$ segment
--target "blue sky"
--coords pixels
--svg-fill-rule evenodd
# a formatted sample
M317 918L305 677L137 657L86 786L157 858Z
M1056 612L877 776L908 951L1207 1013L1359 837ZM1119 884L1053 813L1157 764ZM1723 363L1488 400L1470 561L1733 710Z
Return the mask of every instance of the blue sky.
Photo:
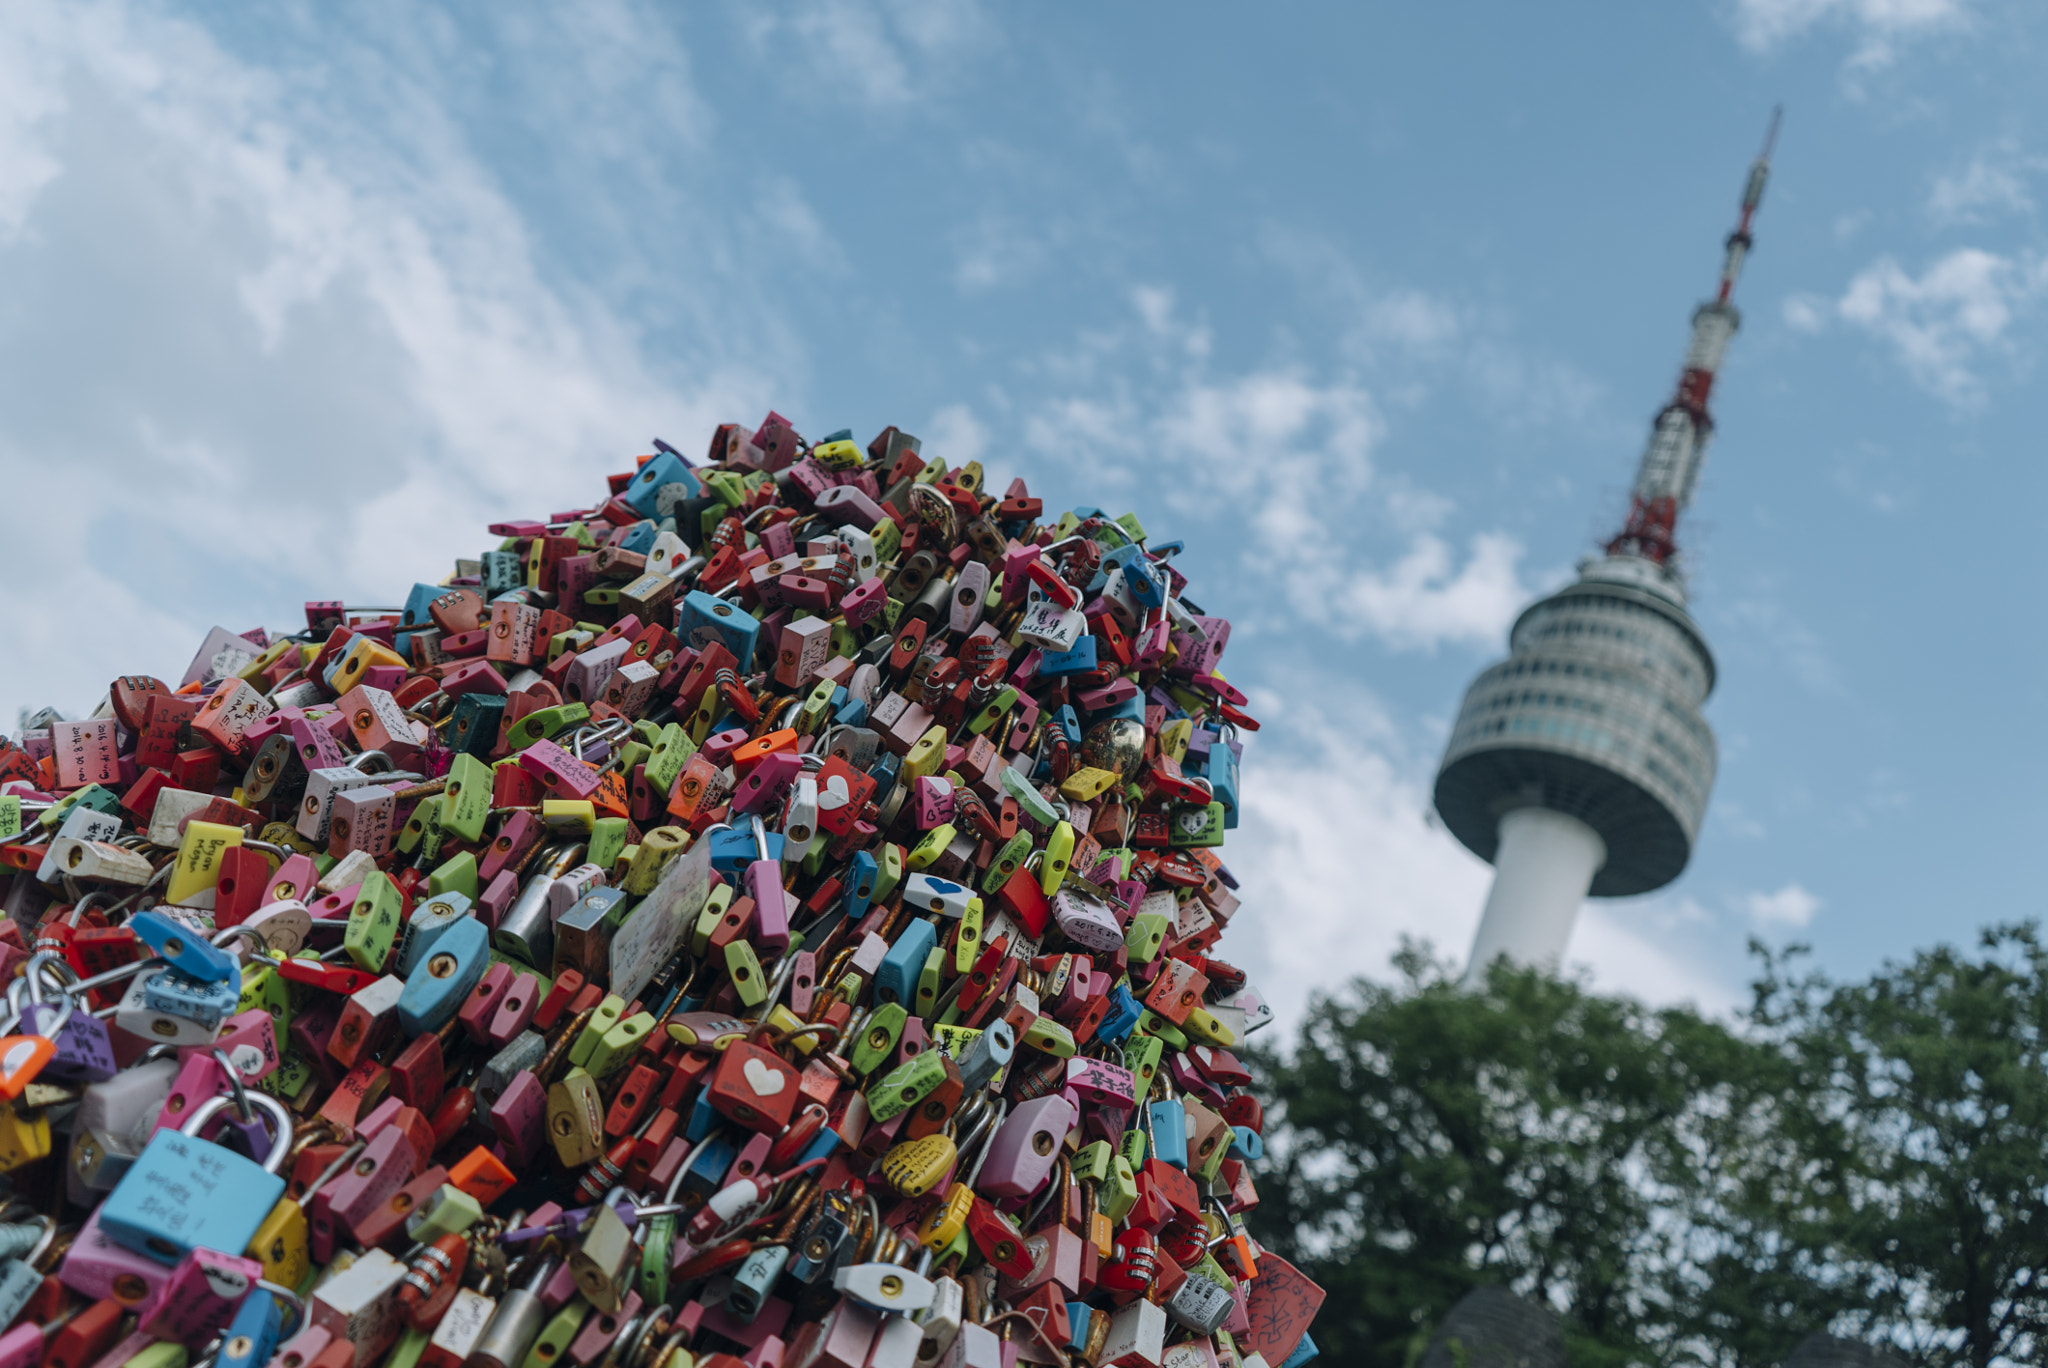
M1428 784L1454 706L1519 609L1616 525L1648 421L1666 395L1771 105L1788 113L1715 409L1720 431L1686 526L1696 613L1720 659L1721 777L1695 861L1679 884L1646 899L1590 906L1569 955L1603 984L1724 1007L1742 996L1745 937L1812 940L1821 964L1845 975L1992 920L2034 914L2043 680L2038 372L2045 340L2043 12L1992 0L1719 0L1631 6L986 6L963 0L825 0L817 5L29 4L0 17L0 466L13 519L14 592L0 599L0 717L27 703L85 710L116 672L178 673L208 626L291 625L309 596L379 602L480 548L484 522L577 505L656 434L694 451L715 423L783 410L808 434L896 423L1053 501L1133 508L1157 534L1188 537L1195 596L1238 622L1226 666L1270 724L1250 750L1247 820L1230 849L1253 894L1231 946L1284 1007L1355 972L1381 973L1401 933L1463 954L1489 874L1427 819Z

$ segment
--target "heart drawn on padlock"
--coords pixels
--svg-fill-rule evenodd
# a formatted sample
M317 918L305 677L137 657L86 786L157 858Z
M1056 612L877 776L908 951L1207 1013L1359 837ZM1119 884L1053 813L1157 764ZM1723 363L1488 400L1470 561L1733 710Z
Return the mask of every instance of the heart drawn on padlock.
M834 811L844 807L851 801L850 787L843 775L833 774L827 778L819 790L817 802L818 809L822 812Z
M743 1062L742 1071L744 1077L757 1096L766 1097L774 1096L782 1091L787 1081L784 1075L759 1059L750 1057Z

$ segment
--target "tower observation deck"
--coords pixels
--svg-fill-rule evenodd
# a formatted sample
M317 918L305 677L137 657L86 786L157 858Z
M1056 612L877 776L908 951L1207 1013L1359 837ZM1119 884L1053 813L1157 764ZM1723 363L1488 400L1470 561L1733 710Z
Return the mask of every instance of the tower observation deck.
M1495 865L1496 875L1467 966L1467 983L1478 981L1496 957L1547 969L1557 965L1584 897L1637 895L1670 884L1688 864L1715 777L1717 746L1700 709L1716 682L1713 654L1688 612L1676 536L1678 516L1689 503L1713 428L1707 406L1715 375L1740 319L1731 296L1751 242L1750 227L1765 186L1778 117L1774 114L1769 135L1747 178L1737 226L1727 239L1718 292L1698 307L1676 393L1657 415L1639 467L1625 524L1599 555L1581 563L1577 581L1525 610L1510 631L1508 658L1484 670L1467 691L1435 781L1435 807L1448 829L1467 848Z

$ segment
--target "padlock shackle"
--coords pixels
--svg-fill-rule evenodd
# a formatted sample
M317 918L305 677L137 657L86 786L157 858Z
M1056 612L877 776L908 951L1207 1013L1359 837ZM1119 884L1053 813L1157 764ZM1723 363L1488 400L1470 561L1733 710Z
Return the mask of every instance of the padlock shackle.
M248 1100L267 1113L275 1124L276 1132L270 1152L260 1163L265 1172L275 1175L282 1166L291 1149L294 1127L292 1114L281 1101L266 1092L247 1093ZM180 1129L180 1134L198 1138L206 1123L224 1109L234 1104L232 1095L220 1094L203 1101Z

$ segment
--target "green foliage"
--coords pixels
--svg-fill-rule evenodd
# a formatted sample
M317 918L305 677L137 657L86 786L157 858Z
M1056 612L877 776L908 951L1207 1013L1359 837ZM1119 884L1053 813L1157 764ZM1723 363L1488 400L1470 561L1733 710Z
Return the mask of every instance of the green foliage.
M1977 958L1940 946L1860 983L1835 986L1816 976L1794 981L1767 957L1753 1016L1757 1028L1782 1040L1781 1055L1800 1083L1785 1114L1791 1151L1824 1156L1840 1179L1834 1218L1798 1232L1853 1308L1843 1319L1852 1333L1893 1338L1926 1364L2036 1362L2048 1342L2048 1153L2048 956L2033 925L1995 927L1981 933Z
M1252 1052L1269 1104L1269 1157L1253 1231L1330 1289L1316 1334L1330 1363L1406 1368L1446 1310L1474 1284L1496 1281L1559 1309L1574 1368L1632 1364L1765 1368L1815 1328L1891 1344L1923 1364L2031 1362L2043 1344L2048 1305L2035 1278L2048 1259L2048 955L2028 926L1987 931L1975 958L1944 947L1850 985L1792 973L1793 959L1763 953L1753 1007L1727 1025L1683 1009L1654 1010L1537 973L1496 966L1484 992L1466 993L1413 946L1397 957L1400 984L1355 983L1340 997L1315 999L1292 1053Z

